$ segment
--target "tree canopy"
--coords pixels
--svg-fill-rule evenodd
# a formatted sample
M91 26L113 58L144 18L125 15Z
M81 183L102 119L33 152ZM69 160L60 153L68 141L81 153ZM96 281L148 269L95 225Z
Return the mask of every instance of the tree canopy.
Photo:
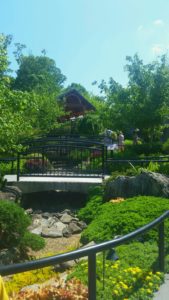
M32 91L52 93L57 92L61 89L66 78L61 72L62 71L58 68L57 68L54 60L46 56L38 56L31 55L27 56L22 56L19 61L19 68L17 72L17 76L14 83L14 89L25 91Z

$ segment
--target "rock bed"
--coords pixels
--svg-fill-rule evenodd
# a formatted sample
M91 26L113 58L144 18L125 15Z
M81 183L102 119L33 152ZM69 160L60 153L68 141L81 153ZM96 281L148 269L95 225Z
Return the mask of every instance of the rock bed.
M66 209L61 212L50 212L34 211L31 209L27 209L26 212L28 214L32 217L32 224L28 227L29 231L45 238L54 238L67 237L67 238L75 234L81 233L83 229L85 229L87 226L85 222L79 220L74 212L69 209Z

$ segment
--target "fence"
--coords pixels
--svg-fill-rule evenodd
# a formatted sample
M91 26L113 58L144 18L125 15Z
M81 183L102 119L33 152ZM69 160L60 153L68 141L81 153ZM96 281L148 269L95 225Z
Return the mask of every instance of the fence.
M32 142L31 146L29 146L25 151L18 153L17 166L17 180L21 176L26 176L69 177L104 177L105 146L101 143L94 142L90 141L79 141L75 140L71 141L63 139L62 140L58 139L44 140L40 139L40 140Z
M124 236L107 242L101 243L97 245L86 248L82 248L74 251L54 256L18 264L3 266L0 267L0 273L2 276L9 275L22 272L50 266L67 261L87 256L88 258L88 296L89 300L96 300L96 254L112 248L123 244L139 236L153 228L159 225L159 238L158 242L159 262L159 270L163 272L165 271L165 264L164 241L164 220L169 217L169 211L167 211L156 219L150 223Z

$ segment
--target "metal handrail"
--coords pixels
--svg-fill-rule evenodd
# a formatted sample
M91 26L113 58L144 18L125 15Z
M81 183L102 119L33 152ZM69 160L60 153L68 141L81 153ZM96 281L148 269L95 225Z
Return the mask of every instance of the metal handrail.
M136 230L122 237L109 241L105 242L92 246L84 248L81 248L77 250L58 255L44 258L26 262L25 263L21 263L10 265L4 266L6 265L0 267L0 273L2 276L9 275L13 274L45 267L60 263L67 261L72 260L83 257L88 256L88 280L89 300L96 300L96 253L104 251L109 249L123 244L129 241L151 229L158 225L159 225L159 270L163 272L165 268L164 259L164 220L169 217L169 210L162 214L162 215L151 222Z

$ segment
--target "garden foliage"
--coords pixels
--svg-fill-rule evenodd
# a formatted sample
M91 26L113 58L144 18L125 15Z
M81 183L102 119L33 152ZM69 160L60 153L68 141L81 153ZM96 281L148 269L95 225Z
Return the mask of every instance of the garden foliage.
M150 196L137 196L139 197L134 197L117 204L109 203L102 204L99 209L95 218L82 233L81 240L84 243L86 243L93 240L97 242L100 242L113 239L115 236L124 235L133 231L139 228L152 221L159 216L164 212L169 209L169 200L167 199ZM153 240L157 238L156 229L153 229L142 237L143 241L151 239ZM169 221L166 219L166 230L169 229ZM87 214L90 216L90 209Z
M89 194L86 206L79 211L78 213L78 217L83 220L87 223L90 223L97 215L100 209L101 205L103 202L103 188L99 186L95 186L97 187L91 188Z
M25 214L25 213L24 209L23 209L16 204L12 202L4 200L0 201L0 239L1 241L0 246L0 250L5 249L10 249L14 247L15 247L19 250L22 255L26 254L29 248L31 248L34 250L38 250L44 247L45 244L43 238L39 237L34 234L30 233L27 228L31 224L31 220L29 216Z
M127 299L134 300L146 300L151 299L155 291L159 290L159 286L163 280L163 275L159 272L153 273L136 266L132 267L128 266L124 266L120 261L114 262L106 260L105 263L105 268L103 273L103 261L100 256L97 260L97 300L123 300ZM85 284L87 284L88 265L86 261L82 261L81 263L76 266L72 272L69 277L77 278L81 280ZM104 278L102 277L104 273Z

